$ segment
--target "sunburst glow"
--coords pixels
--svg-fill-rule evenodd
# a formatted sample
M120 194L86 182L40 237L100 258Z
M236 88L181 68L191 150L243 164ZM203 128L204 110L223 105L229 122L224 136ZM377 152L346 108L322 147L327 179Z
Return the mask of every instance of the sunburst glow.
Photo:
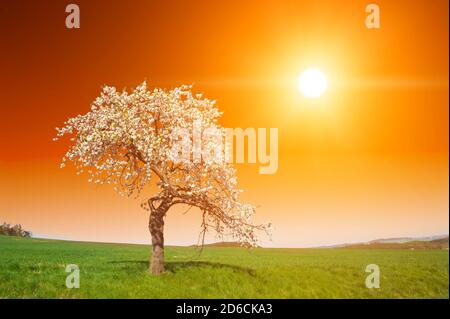
M327 90L328 84L327 78L324 73L317 69L309 68L302 73L299 77L298 82L298 87L301 92L307 97L312 98L316 98L321 96Z

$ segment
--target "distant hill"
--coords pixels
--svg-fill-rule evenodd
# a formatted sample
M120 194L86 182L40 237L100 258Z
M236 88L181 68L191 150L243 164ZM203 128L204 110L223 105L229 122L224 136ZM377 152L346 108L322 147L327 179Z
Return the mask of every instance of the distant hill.
M447 248L448 248L449 240L449 236L444 237L439 239L432 240L432 242L437 244L438 243L447 244Z
M236 242L217 242L215 243L205 244L202 246L207 247L242 247L240 243ZM192 245L192 247L201 247L198 245ZM258 247L260 247L259 245Z
M405 238L399 238L376 240L365 243L352 244L344 246L346 248L361 248L394 249L448 249L449 245L449 236L447 235L445 236L440 236L428 237L429 241L423 238L413 238L409 239Z
M396 238L378 239L374 240L368 243L404 243L416 241L421 241L428 242L436 240L444 239L445 240L446 238L448 243L448 235L438 235L436 236L420 237L414 238L416 237L404 237Z

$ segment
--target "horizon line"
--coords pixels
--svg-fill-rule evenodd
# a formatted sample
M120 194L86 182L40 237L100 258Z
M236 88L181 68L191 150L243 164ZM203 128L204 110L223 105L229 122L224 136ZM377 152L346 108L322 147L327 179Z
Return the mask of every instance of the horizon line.
M378 238L367 241L346 242L334 244L314 246L302 247L287 247L275 246L273 247L259 246L255 248L274 249L310 249L335 248L339 248L341 246L370 243L376 241L382 240L397 239L407 238L416 239L431 237L449 237L449 233L440 233L440 234L420 236L410 237L412 236L402 236L383 238ZM113 244L134 245L151 246L151 243L133 242L119 242L101 241L97 241L77 239L73 239L61 237L55 237L44 235L40 235L38 234L34 235L32 234L31 238L38 239L44 239L60 241L64 241L86 243ZM182 245L170 244L164 246L168 247L198 247L202 245L194 244ZM205 243L204 246L212 245L220 243L237 243L239 242L227 241L215 241L217 242ZM240 247L229 247L232 248L242 248Z

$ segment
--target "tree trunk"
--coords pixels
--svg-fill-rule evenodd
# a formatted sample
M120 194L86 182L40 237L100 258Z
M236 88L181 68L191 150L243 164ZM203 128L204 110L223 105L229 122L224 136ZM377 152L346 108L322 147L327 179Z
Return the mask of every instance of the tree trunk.
M150 260L149 272L154 275L158 275L165 271L164 262L164 216L168 209L167 205L163 202L158 209L153 210L150 215L149 225L149 229L151 234L152 240L152 252Z

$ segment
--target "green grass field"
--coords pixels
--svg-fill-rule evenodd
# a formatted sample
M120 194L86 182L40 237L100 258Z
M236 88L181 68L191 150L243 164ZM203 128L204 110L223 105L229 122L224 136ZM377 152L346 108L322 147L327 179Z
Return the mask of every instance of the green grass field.
M0 298L449 298L449 250L331 249L271 249L259 248L252 250L241 248L207 247L199 257L198 250L188 247L166 247L166 273L156 278L146 273L150 246L139 245L87 243L10 237L0 236ZM369 264L378 264L381 271L381 289L369 289L365 287L365 267ZM76 264L80 267L81 288L68 290L65 285L66 275L65 268L67 264Z

